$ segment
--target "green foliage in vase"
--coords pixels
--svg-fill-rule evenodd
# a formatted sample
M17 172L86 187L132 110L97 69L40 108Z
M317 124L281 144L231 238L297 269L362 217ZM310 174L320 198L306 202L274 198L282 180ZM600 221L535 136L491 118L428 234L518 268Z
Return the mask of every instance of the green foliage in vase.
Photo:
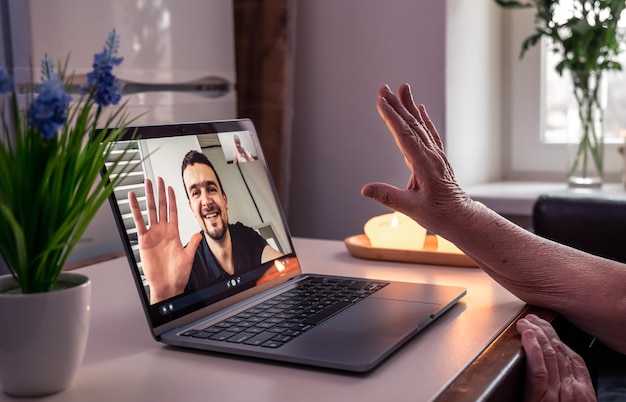
M497 4L505 8L535 8L535 31L523 42L520 55L520 59L529 48L539 43L542 36L549 39L550 50L560 55L560 61L556 66L556 70L561 76L566 69L570 74L578 107L578 116L583 131L575 158L572 163L568 175L579 169L584 177L589 172L589 164L593 163L598 173L603 174L603 137L602 133L603 113L599 92L604 72L611 70L621 70L621 66L615 59L624 48L623 39L618 29L619 18L626 7L625 0L573 0L566 2L569 6L565 9L565 2L557 0L544 0L522 1L495 0Z
M0 255L20 286L22 293L31 293L51 291L69 255L79 241L98 210L124 175L100 177L100 173L107 159L118 166L127 150L115 151L112 144L121 138L130 123L124 105L103 119L103 111L107 106L117 104L121 97L121 84L112 73L113 68L124 60L116 55L119 45L119 39L114 30L109 34L102 51L94 55L93 71L89 73L78 98L73 103L69 91L72 86L72 76L64 77L67 63L56 72L52 61L46 56L41 64L41 79L29 96L27 109L19 109L18 97L11 78L4 67L0 64L0 109L2 124L0 134Z

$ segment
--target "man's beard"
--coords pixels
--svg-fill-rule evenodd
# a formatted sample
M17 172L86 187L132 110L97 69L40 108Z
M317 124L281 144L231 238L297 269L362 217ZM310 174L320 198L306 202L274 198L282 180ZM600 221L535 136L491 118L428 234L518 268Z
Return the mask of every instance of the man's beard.
M214 241L220 241L224 239L226 235L228 228L228 223L220 208L214 206L211 208L202 209L202 220L201 224L204 228L204 232ZM206 216L216 214L216 218L209 218Z
M220 241L224 239L227 231L227 225L226 223L222 221L222 223L221 228L213 227L214 226L206 227L205 228L205 233L207 233L210 238L216 241Z

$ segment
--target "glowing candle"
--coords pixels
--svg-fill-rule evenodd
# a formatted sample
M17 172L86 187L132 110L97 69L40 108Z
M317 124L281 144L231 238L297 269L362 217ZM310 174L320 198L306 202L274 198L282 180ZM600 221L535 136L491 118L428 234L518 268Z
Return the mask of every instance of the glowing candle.
M379 248L410 250L423 250L426 234L426 229L407 216L398 212L395 212L373 217L367 221L364 227L365 234L369 239L372 247Z

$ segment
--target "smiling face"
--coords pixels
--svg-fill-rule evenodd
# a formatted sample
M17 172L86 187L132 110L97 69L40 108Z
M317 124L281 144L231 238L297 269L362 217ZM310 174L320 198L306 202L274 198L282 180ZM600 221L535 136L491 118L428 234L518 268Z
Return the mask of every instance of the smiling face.
M189 199L189 205L198 223L204 232L212 239L218 241L223 240L227 232L228 225L227 202L227 198L220 185L215 172L210 166L202 163L195 163L186 167L183 173L183 180Z

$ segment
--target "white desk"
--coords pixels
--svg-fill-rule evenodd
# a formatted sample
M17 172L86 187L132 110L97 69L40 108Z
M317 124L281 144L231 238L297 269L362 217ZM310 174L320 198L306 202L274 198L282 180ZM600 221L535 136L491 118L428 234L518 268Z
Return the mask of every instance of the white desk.
M47 401L151 401L257 401L262 402L291 401L428 401L437 396L520 312L525 304L476 268L458 268L372 261L352 258L341 241L295 239L295 247L305 271L463 286L468 289L468 294L448 312L370 373L360 375L170 348L154 341L149 333L126 259L117 259L79 269L91 277L93 289L92 313L89 339L83 364L67 391L41 399ZM25 401L1 394L0 401Z

